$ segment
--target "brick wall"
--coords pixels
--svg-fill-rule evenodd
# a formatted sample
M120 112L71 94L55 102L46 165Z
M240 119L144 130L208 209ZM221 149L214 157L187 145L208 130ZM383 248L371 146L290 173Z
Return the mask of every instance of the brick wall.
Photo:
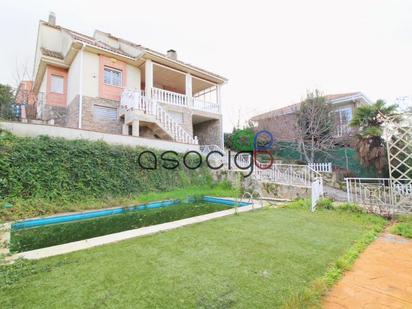
M265 119L259 120L258 125L258 130L267 130L272 133L275 140L282 141L295 141L297 137L296 132L296 123L297 121L296 114L286 114L288 115L283 115Z

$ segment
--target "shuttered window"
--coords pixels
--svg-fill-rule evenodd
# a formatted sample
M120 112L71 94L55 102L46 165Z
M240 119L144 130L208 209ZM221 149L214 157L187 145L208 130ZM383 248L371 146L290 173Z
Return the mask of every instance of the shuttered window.
M64 94L64 78L61 76L55 75L51 75L51 92L60 94Z
M97 105L94 105L93 108L93 117L97 120L117 120L117 109L115 108Z

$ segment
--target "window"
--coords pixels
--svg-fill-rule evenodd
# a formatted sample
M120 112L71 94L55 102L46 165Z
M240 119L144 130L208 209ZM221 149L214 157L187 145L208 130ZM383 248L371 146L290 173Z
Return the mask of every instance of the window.
M343 136L351 132L350 131L349 125L352 119L352 109L350 108L342 108L344 109L339 109L335 111L336 119L336 136L339 137Z
M338 124L343 125L347 125L351 122L352 118L352 109L350 108L343 108L345 109L340 109L336 111L336 113Z
M122 87L122 71L108 67L104 67L104 84L112 86Z
M93 107L93 117L97 120L117 120L117 109L115 108L103 106L95 105Z
M51 75L51 92L61 94L65 93L64 92L64 78L61 76L55 75Z

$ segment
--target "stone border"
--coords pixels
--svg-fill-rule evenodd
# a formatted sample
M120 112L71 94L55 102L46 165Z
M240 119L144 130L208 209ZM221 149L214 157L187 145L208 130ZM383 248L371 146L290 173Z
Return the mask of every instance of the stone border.
M22 258L31 260L35 260L69 253L117 242L132 238L155 234L159 232L166 231L193 224L207 221L232 215L238 212L246 212L263 207L258 203L252 200L253 204L249 206L236 207L226 210L180 220L154 225L126 231L111 234L92 238L44 248L18 253L6 258L6 261L11 262L17 259Z
M4 255L8 255L9 253L9 247L11 231L11 223L5 223L0 225L0 254Z

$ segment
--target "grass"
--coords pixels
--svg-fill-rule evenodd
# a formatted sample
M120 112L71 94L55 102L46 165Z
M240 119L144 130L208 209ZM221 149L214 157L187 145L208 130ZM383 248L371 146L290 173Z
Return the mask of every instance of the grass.
M189 186L181 189L168 192L158 192L144 193L136 196L104 198L83 199L79 201L62 201L56 200L52 201L41 199L34 199L26 200L18 199L14 201L12 207L3 207L8 203L0 201L0 223L10 221L41 216L51 215L64 212L70 212L105 208L119 206L126 206L134 204L167 199L183 199L189 196L195 196L210 195L224 197L235 197L239 195L236 190L231 187L230 183L226 182L222 182L215 185L205 186Z
M397 223L391 228L391 232L398 235L408 238L412 238L412 215L405 215L403 216L399 216L397 219L398 223Z
M319 298L325 291L355 259L359 253L385 225L385 220L376 216L342 210L320 210L314 213L309 212L302 201L289 207L274 209L270 208L214 220L162 233L34 262L20 261L11 266L0 267L0 308L109 308L113 307L124 308L305 308L319 305Z

